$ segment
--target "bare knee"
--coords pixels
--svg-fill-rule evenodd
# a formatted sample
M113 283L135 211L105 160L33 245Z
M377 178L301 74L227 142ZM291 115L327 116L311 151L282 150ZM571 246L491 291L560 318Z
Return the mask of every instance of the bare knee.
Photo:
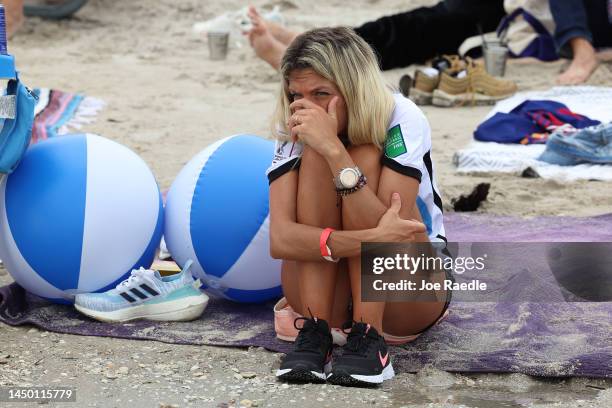
M381 172L380 155L380 150L372 144L368 144L351 147L347 150L353 161L365 176L367 180L367 185L363 188L370 189L376 196ZM348 230L357 230L371 228L377 226L370 220L364 219L364 217L351 213L349 208L346 208L343 204L343 227Z
M310 171L316 171L322 173L327 173L331 174L331 171L325 160L325 158L312 148L307 145L303 147L303 152L301 156L301 162L300 167L304 166L311 167ZM325 164L325 167L320 165Z
M297 210L297 221L303 224L320 227L329 227L339 229L341 226L341 212L337 205L337 201L335 188L331 171L325 159L312 148L305 146L302 156L299 172L298 185Z

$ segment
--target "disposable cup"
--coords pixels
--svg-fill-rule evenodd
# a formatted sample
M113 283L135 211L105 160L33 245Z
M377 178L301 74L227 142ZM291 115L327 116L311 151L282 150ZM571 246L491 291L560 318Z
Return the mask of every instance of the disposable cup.
M209 55L211 60L222 60L226 59L228 52L229 32L208 32Z
M501 77L505 76L505 69L508 56L508 48L500 45L486 44L488 45L484 49L485 67L488 73L494 76Z

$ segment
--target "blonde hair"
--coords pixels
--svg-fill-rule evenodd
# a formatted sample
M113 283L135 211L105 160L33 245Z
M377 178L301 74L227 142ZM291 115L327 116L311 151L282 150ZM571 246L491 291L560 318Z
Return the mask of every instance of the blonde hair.
M348 119L347 132L350 143L354 145L368 144L372 143L381 148L385 142L388 124L394 109L394 99L381 74L375 54L369 45L350 28L338 27L336 28L319 28L305 32L294 39L287 49L282 59L280 68L282 82L272 126L273 135L278 139L287 139L289 134L286 124L291 114L289 107L291 103L288 87L289 77L293 70L310 68L322 77L334 83L344 98L347 107Z

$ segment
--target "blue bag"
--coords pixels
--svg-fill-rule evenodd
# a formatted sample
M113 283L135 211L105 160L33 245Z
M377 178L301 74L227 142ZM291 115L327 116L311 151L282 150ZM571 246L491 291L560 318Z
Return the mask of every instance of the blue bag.
M497 32L498 37L505 37L505 33L513 22L520 16L533 33L534 37L532 41L520 53L516 54L510 50L510 55L515 58L533 57L543 61L553 61L558 59L555 43L552 35L542 23L535 17L523 8L518 8L511 13L505 16L501 21L498 27Z
M0 132L0 173L5 173L10 174L16 168L30 143L36 102L36 97L28 88L23 85L19 79L17 74L14 79L9 80L5 96L0 97L0 110L4 119L0 119L2 122L2 128Z
M0 78L9 80L5 94L0 97L0 175L10 173L15 170L30 143L36 102L37 97L20 82L15 66L14 57L7 52L6 22L4 6L0 5Z

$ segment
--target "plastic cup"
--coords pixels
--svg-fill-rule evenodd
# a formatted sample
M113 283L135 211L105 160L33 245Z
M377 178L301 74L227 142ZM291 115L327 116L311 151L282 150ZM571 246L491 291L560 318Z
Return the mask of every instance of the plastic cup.
M504 47L501 40L497 38L490 38L485 40L486 42L484 46L484 48L491 47Z
M229 38L229 32L208 32L209 55L211 60L224 60L227 56L228 52Z
M505 74L505 69L508 56L508 48L500 45L487 44L487 48L484 48L485 67L487 72L492 75L498 77L503 77Z

